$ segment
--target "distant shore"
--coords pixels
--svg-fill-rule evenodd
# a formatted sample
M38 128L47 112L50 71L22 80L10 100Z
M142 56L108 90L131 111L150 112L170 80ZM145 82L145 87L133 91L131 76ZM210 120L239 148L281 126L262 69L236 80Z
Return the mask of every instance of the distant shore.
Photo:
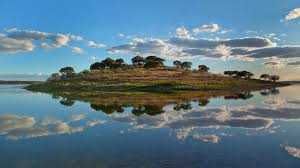
M44 83L41 81L19 81L15 80L17 81L11 80L0 80L0 85L29 85L33 84Z

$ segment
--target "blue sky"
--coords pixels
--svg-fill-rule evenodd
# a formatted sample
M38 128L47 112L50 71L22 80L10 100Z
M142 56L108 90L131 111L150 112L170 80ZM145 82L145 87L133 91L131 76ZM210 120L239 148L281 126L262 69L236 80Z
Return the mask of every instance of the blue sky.
M87 0L83 1L63 0L29 0L25 1L9 0L0 0L0 74L48 74L57 71L60 67L70 65L75 67L78 71L88 68L92 62L103 59L108 56L121 57L128 61L134 55L156 54L167 59L169 63L176 59L192 61L195 66L200 63L209 65L214 72L220 72L226 69L246 69L258 74L266 72L278 73L288 80L300 79L299 74L300 70L299 65L288 66L287 63L300 61L295 52L300 53L299 45L300 41L300 18L294 10L300 7L300 0L228 0L224 1L216 0L153 0L149 1L133 0ZM207 48L196 45L197 53L190 53L191 47L185 44L198 44L199 40L205 43L213 41L217 44ZM257 46L239 45L231 46L231 40L243 39L242 44L262 42L267 42L265 46ZM242 49L248 52L242 54L232 54L238 49ZM286 54L279 55L273 53L274 49L279 52L286 52ZM265 48L272 52L265 54ZM249 57L256 60L245 61ZM129 44L130 48L123 47ZM75 39L75 36L83 39ZM191 48L195 50L195 45Z

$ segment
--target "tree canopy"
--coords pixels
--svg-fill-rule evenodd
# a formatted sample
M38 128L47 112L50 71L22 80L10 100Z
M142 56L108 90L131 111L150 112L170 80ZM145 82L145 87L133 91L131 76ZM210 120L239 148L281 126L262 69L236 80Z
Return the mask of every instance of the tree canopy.
M192 66L192 62L189 62L185 61L187 62L182 62L181 66L182 68L188 70L189 68L190 70Z
M207 66L205 65L199 65L198 68L199 71L203 72L207 72L211 69Z

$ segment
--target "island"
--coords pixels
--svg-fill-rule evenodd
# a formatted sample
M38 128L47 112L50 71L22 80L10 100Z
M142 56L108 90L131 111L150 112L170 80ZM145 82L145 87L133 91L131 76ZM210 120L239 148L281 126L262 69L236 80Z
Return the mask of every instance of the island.
M164 66L165 59L154 56L145 57L137 56L131 59L132 64L126 64L123 59L117 59L107 58L103 61L94 63L91 65L89 70L84 70L78 73L75 72L74 68L68 67L61 68L59 72L52 74L46 82L40 83L35 83L25 87L31 91L51 93L66 92L74 93L79 92L151 92L162 93L184 91L227 91L225 92L250 91L264 89L286 85L286 83L276 82L279 80L279 76L275 75L261 74L260 79L253 79L254 74L247 71L225 71L224 74L214 74L209 72L210 68L205 65L199 65L197 69L191 69L193 63L189 62L174 61L172 66Z
M88 70L84 70L78 73L76 73L73 67L65 67L60 69L59 72L51 75L48 80L42 83L35 83L24 87L28 90L35 92L40 92L49 94L61 104L65 106L71 106L77 101L82 101L90 104L92 109L110 114L117 112L123 112L126 107L133 107L132 112L136 115L146 114L153 115L162 113L165 106L169 104L176 104L176 109L189 108L191 101L196 102L201 106L206 106L212 97L222 97L225 99L249 99L254 95L250 92L261 90L261 95L277 94L277 87L289 85L288 83L278 82L279 76L276 75L262 74L259 79L253 79L254 74L247 71L225 71L224 74L215 74L209 72L210 68L205 65L199 65L197 69L192 69L192 62L182 62L178 60L173 62L173 66L168 66L164 65L164 59L154 56L145 57L137 56L131 59L132 64L126 64L123 59L115 59L108 58L100 62L93 63Z

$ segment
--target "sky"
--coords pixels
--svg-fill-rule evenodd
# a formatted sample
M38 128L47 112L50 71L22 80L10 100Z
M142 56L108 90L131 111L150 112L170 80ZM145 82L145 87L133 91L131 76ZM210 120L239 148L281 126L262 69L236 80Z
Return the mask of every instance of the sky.
M263 73L279 74L282 80L300 80L300 0L228 0L224 1L216 0L153 0L149 1L133 0L87 0L83 1L65 0L28 0L24 1L12 0L0 0L0 79L9 79L22 76L45 76L58 71L61 67L72 66L78 71L88 69L90 64L108 57L117 58L121 57L129 63L131 58L136 55L146 56L151 55L156 55L166 59L166 64L171 65L174 60L191 61L195 69L200 64L205 64L209 66L212 72L221 73L225 70L247 70L259 75Z

